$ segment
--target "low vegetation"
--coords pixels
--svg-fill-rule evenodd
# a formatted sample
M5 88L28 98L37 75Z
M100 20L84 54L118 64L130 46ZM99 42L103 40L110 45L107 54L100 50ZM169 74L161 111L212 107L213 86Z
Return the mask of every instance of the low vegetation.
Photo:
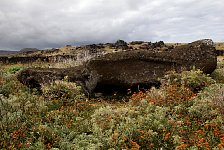
M217 50L224 50L224 43L222 42L217 42L219 43L215 43L215 46Z
M161 148L166 149L214 149L220 150L224 148L224 74L223 61L220 61L217 70L210 76L204 74L199 70L184 71L183 73L170 72L161 80L162 84L159 89L153 88L147 91L134 93L125 101L113 102L102 99L93 99L88 100L82 93L79 86L66 80L56 81L50 84L42 86L42 92L29 89L17 81L16 75L19 71L30 66L18 64L12 65L1 65L0 74L0 149L28 149L32 150L39 149L65 150L72 149L90 149L94 150L109 149L130 149L134 150L141 149L157 149Z

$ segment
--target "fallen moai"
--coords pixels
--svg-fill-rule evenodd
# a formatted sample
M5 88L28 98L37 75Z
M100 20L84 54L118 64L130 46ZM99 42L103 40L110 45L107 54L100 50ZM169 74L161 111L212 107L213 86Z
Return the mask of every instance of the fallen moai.
M213 44L212 40L199 40L186 45L178 46L170 50L166 51L161 51L157 49L145 50L136 50L124 51L113 53L106 54L99 57L93 58L85 63L84 65L71 68L61 69L47 69L33 68L24 70L20 72L17 76L20 82L32 88L40 88L41 84L45 84L51 82L55 80L60 80L67 76L68 80L72 82L75 82L80 85L86 94L90 94L94 92L100 92L105 93L113 91L124 91L132 87L137 87L141 86L147 88L153 85L159 86L158 78L163 77L166 72L170 70L175 70L179 71L184 68L185 70L189 70L193 67L200 69L205 73L212 73L217 66L217 62L216 51Z

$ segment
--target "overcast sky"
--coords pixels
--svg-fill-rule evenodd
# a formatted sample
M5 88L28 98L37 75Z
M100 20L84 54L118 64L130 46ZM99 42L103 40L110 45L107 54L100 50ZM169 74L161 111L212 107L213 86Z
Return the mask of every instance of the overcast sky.
M67 44L73 45L80 44L85 44L105 42L114 42L119 39L127 41L141 40L148 41L158 41L162 40L166 42L190 42L199 39L210 38L216 41L224 41L224 0L138 0L0 0L0 49L10 50L19 50L23 48L32 47L43 49L44 48L61 47Z

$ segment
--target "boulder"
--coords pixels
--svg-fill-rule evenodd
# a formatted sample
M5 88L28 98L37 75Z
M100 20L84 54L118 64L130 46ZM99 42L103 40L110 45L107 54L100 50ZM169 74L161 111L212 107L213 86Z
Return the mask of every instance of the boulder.
M35 88L40 91L42 85L51 83L53 81L58 80L62 80L66 78L68 81L77 83L77 85L81 86L85 94L88 95L94 90L96 86L99 78L99 76L96 72L88 70L83 66L79 66L75 67L61 69L57 68L34 68L26 69L22 71L17 75L17 79L23 84L28 86L30 88Z
M160 42L151 43L152 48L156 48L159 47L160 48L166 46L164 42L162 41L158 41Z
M128 44L133 45L139 45L145 42L143 41L133 41Z
M193 67L200 69L205 73L212 73L216 67L217 61L215 49L213 44L211 40L200 40L186 45L180 46L175 48L170 51L136 50L124 52L114 53L107 54L101 57L90 60L86 65L89 70L93 70L98 73L101 77L97 84L95 91L99 92L103 90L112 89L114 88L118 90L130 88L134 88L134 89L143 87L147 88L153 85L159 86L158 79L159 78L163 77L166 72L170 70L175 70L179 71L183 70L189 70ZM163 46L163 43L158 44Z
M124 50L128 49L128 45L125 41L121 40L119 40L114 43L116 44L114 44L117 49L121 49Z
M120 52L106 54L99 57L95 57L88 61L82 66L75 67L71 68L61 69L42 69L38 68L32 69L27 69L19 73L18 76L18 80L32 88L34 87L39 88L41 84L45 84L57 79L63 79L66 75L70 81L75 82L82 86L83 90L86 94L90 94L94 92L109 93L116 91L126 92L126 90L130 88L137 90L140 88L149 88L154 85L155 86L159 86L158 78L163 77L166 72L171 70L175 70L179 71L183 70L189 70L193 67L200 69L205 73L212 73L217 66L217 62L216 51L213 44L212 40L200 40L189 44L175 47L171 50L165 51L143 50L120 51ZM159 45L163 45L161 42Z

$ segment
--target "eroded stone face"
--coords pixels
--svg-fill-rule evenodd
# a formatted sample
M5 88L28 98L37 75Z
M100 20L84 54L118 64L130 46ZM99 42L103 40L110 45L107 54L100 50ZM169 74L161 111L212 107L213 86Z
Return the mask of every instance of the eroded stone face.
M83 90L86 94L90 94L94 92L108 92L111 90L117 90L121 91L133 87L137 87L148 88L153 85L158 86L159 84L157 79L164 76L167 71L174 70L180 71L184 68L185 70L189 70L193 67L200 69L206 73L212 73L217 66L217 62L216 51L211 40L199 40L186 45L176 47L170 50L166 51L158 49L144 50L136 50L124 51L102 55L102 56L93 58L87 62L82 66L75 67L71 68L61 69L28 69L23 71L18 75L18 79L23 83L29 86L33 83L32 87L36 85L40 85L43 83L48 83L54 80L59 79L63 79L66 75L70 81L75 82L82 86Z

